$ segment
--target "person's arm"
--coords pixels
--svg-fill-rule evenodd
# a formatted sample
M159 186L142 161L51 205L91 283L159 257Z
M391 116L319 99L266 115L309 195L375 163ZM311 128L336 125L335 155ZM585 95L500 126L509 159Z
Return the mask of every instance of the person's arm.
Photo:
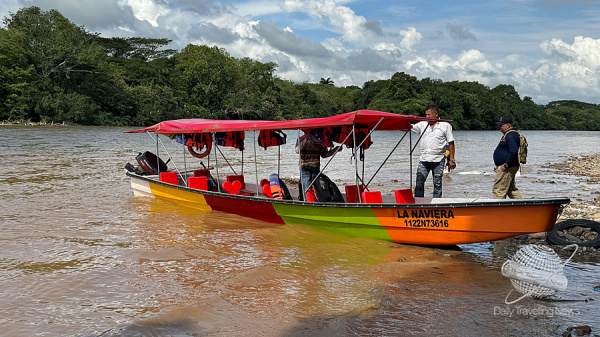
M455 169L456 168L455 155L455 145L454 141L450 141L452 142L449 142L449 162L448 164L449 170Z
M340 152L342 149L341 145L328 149L322 146L321 157L325 158L329 157L335 153L339 149Z
M519 148L520 138L518 132L510 132L510 134L507 134L506 140L508 148L509 154L508 152L508 157L506 163L505 163L507 166L514 161L517 160Z
M416 133L420 134L421 132L421 127L420 127L422 122L418 122L418 123L412 125L411 130L412 133Z

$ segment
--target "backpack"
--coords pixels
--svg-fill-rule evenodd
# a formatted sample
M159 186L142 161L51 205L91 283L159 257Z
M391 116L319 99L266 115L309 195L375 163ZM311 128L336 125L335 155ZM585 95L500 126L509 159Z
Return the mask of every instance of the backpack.
M506 134L510 132L517 132L519 135L520 140L519 145L519 149L518 156L520 165L521 164L526 164L527 160L528 148L528 143L525 137L520 131L514 130L509 130L503 137L503 141L505 141Z

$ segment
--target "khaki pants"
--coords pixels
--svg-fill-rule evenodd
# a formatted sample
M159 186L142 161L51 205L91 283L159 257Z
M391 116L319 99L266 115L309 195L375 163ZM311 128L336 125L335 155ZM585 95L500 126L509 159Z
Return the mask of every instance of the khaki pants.
M493 187L493 198L498 199L503 199L507 196L512 199L523 199L522 195L515 185L515 176L518 170L519 170L519 166L515 167L509 167L505 172L501 171L498 166L494 169L496 173L495 181Z

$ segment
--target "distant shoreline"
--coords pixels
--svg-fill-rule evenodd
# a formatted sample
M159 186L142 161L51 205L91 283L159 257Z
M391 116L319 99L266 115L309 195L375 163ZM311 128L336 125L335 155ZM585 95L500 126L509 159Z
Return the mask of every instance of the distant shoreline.
M0 121L0 126L46 126L50 125L55 126L53 125L60 126L68 126L71 125L64 122L60 123L49 122L51 123L45 122L41 122L21 121L2 121L1 123Z

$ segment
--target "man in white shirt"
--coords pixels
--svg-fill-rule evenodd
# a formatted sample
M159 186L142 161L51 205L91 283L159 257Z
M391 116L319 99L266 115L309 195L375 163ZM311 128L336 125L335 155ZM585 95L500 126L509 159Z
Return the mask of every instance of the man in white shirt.
M449 161L448 166L450 171L456 167L455 156L455 146L452 131L452 127L448 122L422 121L412 126L412 133L423 134L420 141L420 162L417 171L414 197L424 197L424 184L431 170L433 173L433 183L434 185L433 198L442 198L442 176L445 165L446 149L446 144L449 144ZM437 106L433 105L426 108L426 117L434 119L438 119L439 115Z

